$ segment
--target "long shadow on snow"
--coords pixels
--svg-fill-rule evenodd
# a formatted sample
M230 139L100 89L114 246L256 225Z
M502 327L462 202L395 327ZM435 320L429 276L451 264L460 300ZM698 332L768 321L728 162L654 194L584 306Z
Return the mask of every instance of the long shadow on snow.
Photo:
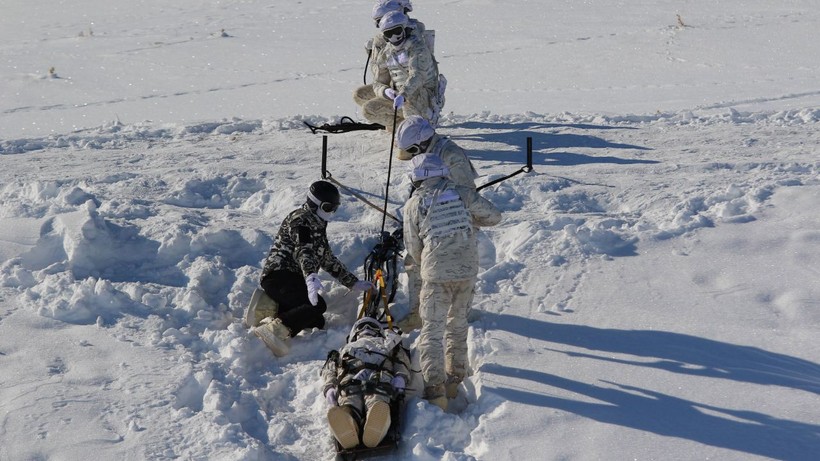
M497 324L497 328L545 342L563 344L606 353L601 355L559 351L566 354L653 368L687 375L717 378L762 385L773 385L820 394L820 364L754 347L731 344L679 333L653 330L628 330L604 329L581 325L559 324L504 314L485 312L484 318ZM607 357L608 353L619 353L642 357L656 358L656 362L632 361Z
M700 443L776 459L803 460L813 460L820 449L820 426L776 418L757 412L736 410L706 405L641 388L609 383L621 389L605 388L560 377L537 371L506 367L501 365L490 364L481 368L483 372L529 380L563 389L592 398L602 403L585 402L552 396L521 389L490 387L486 389L510 401L562 410L601 422L623 426L661 435L686 439Z
M702 443L779 459L802 460L814 459L820 450L820 426L775 418L758 412L728 409L702 404L646 389L611 383L621 389L603 388L536 371L488 364L481 368L482 372L527 379L591 397L604 403L581 402L513 388L492 388L493 392L507 399L528 404L561 409L599 421L625 426L663 435L685 438ZM603 329L580 325L556 324L514 316L486 312L483 318L501 329L542 341L575 346L608 354L615 353L658 358L655 362L621 360L601 355L558 351L566 354L654 368L687 375L711 377L762 385L776 385L820 395L820 365L806 360L747 346L736 345L678 333L660 331Z
M602 125L579 123L549 123L527 122L508 123L490 122L465 122L441 127L444 128L475 129L501 129L512 130L535 129L571 128L589 130L636 130L636 127L629 127Z
M512 131L496 133L484 133L469 135L453 136L454 140L468 140L484 143L506 144L512 147L516 151L505 151L474 149L469 149L468 154L472 159L505 163L523 163L526 158L526 137L533 137L533 165L554 165L567 166L583 164L605 163L618 164L652 164L661 162L652 160L634 159L611 156L599 156L567 152L544 152L548 149L588 148L595 149L617 149L647 151L652 149L647 147L628 144L612 143L596 136L571 134L542 133L530 131Z

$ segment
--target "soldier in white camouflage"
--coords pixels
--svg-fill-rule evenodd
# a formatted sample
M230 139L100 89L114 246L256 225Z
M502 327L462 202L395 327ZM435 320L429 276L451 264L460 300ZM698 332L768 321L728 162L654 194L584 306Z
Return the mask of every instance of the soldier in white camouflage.
M390 400L403 392L410 380L411 362L408 352L403 346L401 334L391 329L386 329L373 317L362 317L353 326L345 344L340 350L331 352L321 372L324 383L323 394L330 407L327 416L332 433L342 447L348 449L357 446L360 442L369 447L378 446L391 426Z
M458 386L467 375L468 367L467 345L467 312L472 300L478 272L478 250L476 237L477 227L497 225L501 219L501 213L492 203L480 196L474 187L457 185L448 178L449 170L439 156L432 154L419 154L412 159L411 179L417 188L405 206L403 223L404 243L407 251L419 265L422 284L420 296L421 300L419 312L423 322L417 344L424 383L424 399L446 410L448 398L456 397Z
M268 327L279 337L271 339L284 341L307 328L323 328L325 324L324 313L327 307L325 300L319 295L322 285L317 273L322 268L347 288L362 291L372 288L372 282L359 280L331 251L326 232L327 224L340 205L340 194L334 185L326 181L316 181L310 187L306 203L289 214L282 223L264 264L260 282L261 288L278 306L274 326Z
M376 28L379 29L379 24L382 18L388 13L394 11L398 11L403 12L406 16L412 9L412 3L408 0L377 0L372 9L371 16L375 23ZM372 74L373 78L377 78L379 71L376 64L378 55L381 53L387 42L380 29L377 34L366 43L365 50L369 57L368 61L369 63L367 71ZM376 98L372 84L365 84L354 91L353 99L359 106L363 106L366 101ZM426 30L423 23L408 16L408 27L414 30L415 34L423 36Z
M449 170L449 178L458 185L467 187L475 188L475 180L478 175L465 151L448 137L437 134L431 124L421 116L410 116L399 125L396 134L396 145L399 149L398 157L402 160L408 160L417 155L428 153L438 155ZM421 328L421 319L419 315L419 295L421 284L418 273L418 268L410 254L406 252L404 260L404 266L408 279L408 297L410 312L398 325L405 331Z
M375 57L375 79L372 85L372 95L357 92L354 98L361 105L364 117L371 122L384 125L388 131L393 131L394 113L398 123L411 115L420 115L435 125L444 104L444 91L447 81L439 74L438 65L421 31L410 27L410 22L406 15L399 11L392 11L383 16L379 26L386 42L383 48Z

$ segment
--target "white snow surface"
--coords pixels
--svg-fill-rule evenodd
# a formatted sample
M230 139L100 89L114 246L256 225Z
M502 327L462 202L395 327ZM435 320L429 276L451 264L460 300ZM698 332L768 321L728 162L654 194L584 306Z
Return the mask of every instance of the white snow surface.
M411 395L400 447L389 460L815 460L820 452L820 82L820 13L816 0L636 1L414 0L412 16L436 31L436 54L450 85L440 130L468 150L484 184L519 170L532 137L534 170L481 190L505 215L500 225L484 230L475 306L481 313L468 333L472 374L446 413ZM240 322L273 237L285 215L304 201L306 186L321 177L322 140L301 123L323 124L347 115L362 121L350 94L363 80L364 43L375 31L370 17L371 1L145 0L131 2L3 0L0 29L0 460L318 460L334 458L318 374L328 351L341 347L361 301L325 274L328 327L294 337L291 355L277 359ZM399 209L407 195L406 163L390 159L389 132L329 134L327 169L335 179L381 204L389 175L389 210ZM348 193L328 232L335 252L358 275L382 227L382 215ZM407 312L404 288L392 308L399 318Z

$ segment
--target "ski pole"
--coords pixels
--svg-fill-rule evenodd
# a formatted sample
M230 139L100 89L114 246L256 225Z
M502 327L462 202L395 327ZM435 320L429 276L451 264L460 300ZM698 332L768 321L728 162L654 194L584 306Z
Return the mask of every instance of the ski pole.
M394 107L393 122L389 153L388 172L386 185L385 190L385 194L384 211L381 228L381 233L384 233L388 202L389 194L389 189L392 166L394 144L396 131L396 127L398 107Z

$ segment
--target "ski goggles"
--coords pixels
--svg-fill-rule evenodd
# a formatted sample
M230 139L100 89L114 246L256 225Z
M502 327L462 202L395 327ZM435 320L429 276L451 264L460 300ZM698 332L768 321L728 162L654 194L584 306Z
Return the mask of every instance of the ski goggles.
M396 36L400 36L404 34L404 28L403 26L399 26L384 31L383 36L388 40Z
M340 204L336 203L326 202L322 202L319 206L321 210L327 213L335 213L338 209L340 205Z
M422 147L418 144L414 144L410 146L409 146L402 150L412 155L416 155L422 152Z

